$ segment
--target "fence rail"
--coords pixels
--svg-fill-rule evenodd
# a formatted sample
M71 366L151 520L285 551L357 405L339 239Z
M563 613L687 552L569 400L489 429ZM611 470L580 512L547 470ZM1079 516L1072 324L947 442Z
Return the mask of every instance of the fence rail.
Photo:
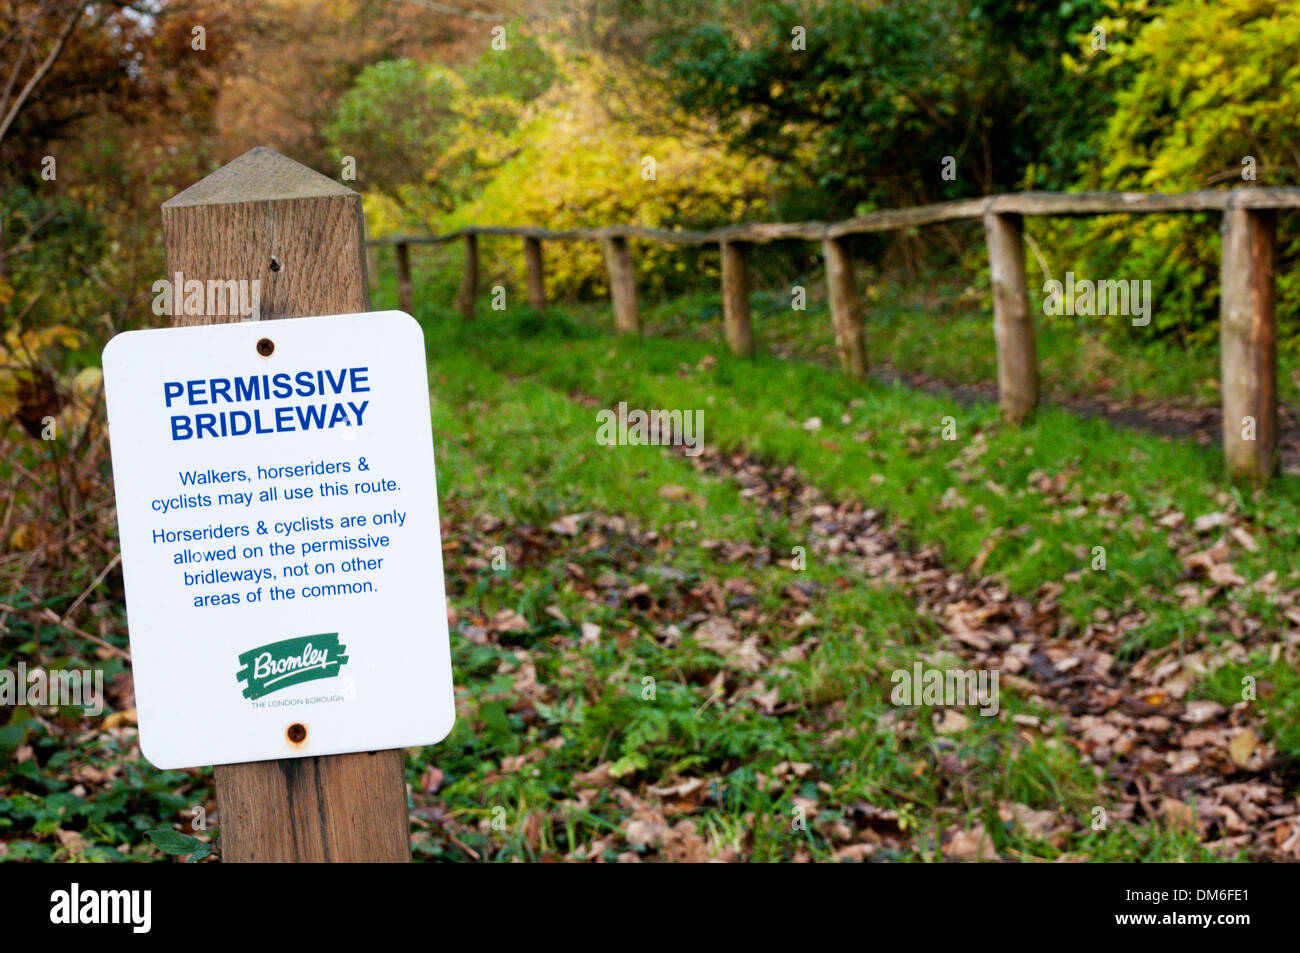
M465 270L456 304L464 317L472 319L479 280L478 236L523 238L529 302L535 308L546 307L542 242L597 241L604 246L617 331L637 334L641 328L629 242L634 240L691 246L719 245L722 256L722 291L725 339L731 351L747 357L753 350L746 248L750 245L786 240L821 241L826 267L829 308L843 372L858 380L867 377L866 336L848 239L852 236L965 220L983 221L992 274L1000 407L1006 420L1019 424L1038 406L1039 386L1035 325L1029 306L1022 219L1027 216L1070 217L1129 214L1221 213L1222 236L1220 328L1224 451L1230 475L1264 483L1278 470L1275 302L1275 220L1277 211L1300 209L1300 187L1247 187L1174 193L1106 192L1024 192L880 211L837 222L754 223L720 227L706 231L672 230L632 225L556 230L526 226L469 226L439 235L396 235L370 240L366 245L395 247L400 307L413 309L409 246L464 241Z

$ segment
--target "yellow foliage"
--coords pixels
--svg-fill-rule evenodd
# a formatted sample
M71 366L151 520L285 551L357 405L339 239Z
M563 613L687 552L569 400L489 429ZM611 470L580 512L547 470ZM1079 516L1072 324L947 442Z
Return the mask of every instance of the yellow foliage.
M1208 187L1222 181L1241 184L1242 157L1253 155L1267 184L1286 184L1293 175L1297 135L1294 117L1300 101L1297 60L1300 55L1300 0L1217 0L1209 5L1195 0L1172 0L1131 39L1111 43L1103 69L1125 64L1137 69L1132 81L1119 94L1102 143L1110 158L1103 171L1103 185L1173 191Z
M78 348L84 343L84 335L76 329L63 325L53 325L48 327L27 329L9 328L0 339L0 420L11 421L17 416L25 400L32 401L34 393L40 392L52 377L45 369L44 354L52 347ZM101 373L98 368L90 368L58 385L59 390L74 397L73 401L61 401L58 423L60 427L85 424L89 410L89 401L97 390Z
M560 60L561 76L529 112L505 144L489 131L485 136L492 155L506 156L476 199L435 220L437 231L447 231L466 225L526 225L554 228L631 224L668 228L699 228L764 217L770 165L728 154L707 129L673 111L663 96L651 97L597 56ZM546 246L547 285L550 296L604 292L607 278L601 249L593 242L568 242ZM685 270L683 249L637 242L633 252L642 285L660 287ZM517 240L484 238L479 243L487 273L517 280L523 271L522 243ZM378 231L391 224L392 207L370 196L368 211L382 222Z

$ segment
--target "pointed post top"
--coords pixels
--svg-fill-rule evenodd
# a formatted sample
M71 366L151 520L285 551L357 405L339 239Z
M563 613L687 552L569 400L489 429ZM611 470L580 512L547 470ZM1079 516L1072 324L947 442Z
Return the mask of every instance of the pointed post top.
M267 147L258 146L241 155L163 203L162 209L196 206L357 195L353 190Z

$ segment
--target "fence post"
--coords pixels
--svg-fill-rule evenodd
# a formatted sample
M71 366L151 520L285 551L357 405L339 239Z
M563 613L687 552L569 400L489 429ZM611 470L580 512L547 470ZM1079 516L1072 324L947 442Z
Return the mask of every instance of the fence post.
M261 318L278 318L365 311L369 305L360 196L336 182L261 146L246 153L163 204L162 215L167 274L183 273L187 279L259 281ZM216 766L215 770L223 860L229 862L410 861L403 750L384 751ZM177 316L174 325L239 321L239 316Z
M1275 211L1232 208L1225 211L1222 219L1221 333L1221 391L1223 418L1223 447L1229 475L1264 483L1273 476L1278 465L1277 370L1275 318Z
M640 318L632 263L627 238L619 236L605 238L605 254L609 276L616 330L621 333L640 333Z
M826 238L823 245L829 305L842 367L845 374L854 379L861 380L867 378L867 360L862 313L858 301L853 263L849 251L847 238Z
M747 248L744 243L724 240L721 244L722 270L722 291L725 335L728 346L733 353L747 357L752 356L754 348L749 295L750 291L747 263Z
M400 309L408 313L413 313L413 305L412 286L409 259L409 246L405 243L400 243L395 246L398 283L398 296Z
M1021 215L989 212L983 218L991 268L994 304L994 326L998 366L999 399L1003 417L1014 425L1024 422L1037 406L1039 383L1034 320L1029 310L1022 222Z
M535 310L544 310L547 305L544 278L544 265L541 240L533 237L525 236L524 241L528 302L531 308Z
M463 318L469 320L475 318L475 299L479 277L479 262L477 234L467 232L464 236L465 256L465 266L461 285L456 298L458 308Z

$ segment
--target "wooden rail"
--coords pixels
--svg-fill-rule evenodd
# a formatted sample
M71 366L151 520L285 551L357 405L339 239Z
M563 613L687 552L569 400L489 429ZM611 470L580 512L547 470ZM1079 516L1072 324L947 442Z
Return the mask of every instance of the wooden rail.
M545 307L542 242L595 241L604 246L617 331L639 333L640 323L629 242L635 240L692 246L718 245L722 255L722 292L726 343L735 354L752 355L747 246L789 240L821 242L825 261L829 308L843 372L859 380L867 376L867 360L863 321L847 239L852 236L965 220L983 221L992 274L1000 408L1006 420L1018 425L1038 406L1039 382L1034 319L1030 311L1024 254L1023 217L1031 216L1073 217L1105 215L1217 212L1222 215L1221 343L1222 359L1223 446L1230 475L1264 483L1278 470L1275 304L1275 220L1277 211L1300 209L1300 187L1249 187L1176 193L1100 192L1024 192L880 211L838 222L749 223L702 231L672 230L630 225L560 230L523 226L470 226L440 235L394 235L368 241L368 246L395 246L400 307L413 310L408 247L464 240L467 264L456 302L464 318L472 318L479 279L478 235L523 238L530 306Z

